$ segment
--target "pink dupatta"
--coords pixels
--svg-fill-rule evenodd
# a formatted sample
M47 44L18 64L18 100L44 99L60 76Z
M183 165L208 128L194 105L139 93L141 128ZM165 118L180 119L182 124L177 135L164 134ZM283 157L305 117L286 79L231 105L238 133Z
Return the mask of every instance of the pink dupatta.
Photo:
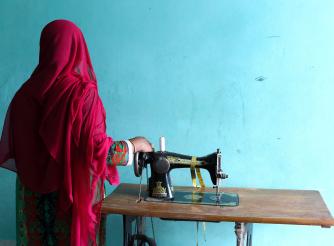
M60 192L59 211L66 211L71 208L72 217L71 236L71 245L96 245L96 231L99 226L100 212L100 207L103 191L103 183L106 178L114 184L119 184L119 177L115 167L106 168L106 158L112 139L106 135L105 111L98 93L96 79L84 38L80 30L74 23L64 20L56 20L45 26L41 34L39 63L29 80L25 82L13 98L7 113L0 144L0 166L16 171L22 183L34 192L46 193L56 191Z

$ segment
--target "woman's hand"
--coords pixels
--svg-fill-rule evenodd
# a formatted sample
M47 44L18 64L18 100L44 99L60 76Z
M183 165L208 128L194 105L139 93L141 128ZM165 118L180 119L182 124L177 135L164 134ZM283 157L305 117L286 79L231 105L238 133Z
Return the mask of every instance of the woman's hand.
M134 148L134 152L151 152L153 151L153 147L152 145L146 138L142 137L135 137L128 140L133 144Z

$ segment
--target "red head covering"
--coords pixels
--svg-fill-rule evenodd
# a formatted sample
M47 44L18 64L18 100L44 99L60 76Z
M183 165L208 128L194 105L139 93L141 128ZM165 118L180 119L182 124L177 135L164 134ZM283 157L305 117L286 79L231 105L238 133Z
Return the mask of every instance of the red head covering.
M84 38L79 28L70 21L62 20L56 20L45 26L41 34L39 63L29 80L25 82L13 98L7 114L0 144L0 166L16 171L22 183L33 191L43 193L60 191L60 210L64 211L71 208L72 212L71 245L85 245L89 242L95 243L95 231L99 224L100 203L103 187L103 183L106 177L114 184L120 182L115 168L110 170L106 169L106 156L112 140L106 135L105 116L105 111L97 91L96 79Z

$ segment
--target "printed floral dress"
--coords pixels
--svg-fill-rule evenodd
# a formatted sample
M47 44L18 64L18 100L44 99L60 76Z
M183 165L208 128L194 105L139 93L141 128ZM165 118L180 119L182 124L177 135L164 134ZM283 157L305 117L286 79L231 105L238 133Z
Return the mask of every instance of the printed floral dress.
M21 246L30 245L35 246L70 245L71 213L63 214L57 213L57 208L58 192L54 192L46 194L37 193L30 190L22 184L17 177L16 186L16 235L17 245ZM113 143L109 150L108 157L105 164L109 166L120 165L126 165L129 159L128 144L124 141L118 141ZM97 241L98 245L105 245L105 235L106 217L102 216L100 224L100 228L97 234Z

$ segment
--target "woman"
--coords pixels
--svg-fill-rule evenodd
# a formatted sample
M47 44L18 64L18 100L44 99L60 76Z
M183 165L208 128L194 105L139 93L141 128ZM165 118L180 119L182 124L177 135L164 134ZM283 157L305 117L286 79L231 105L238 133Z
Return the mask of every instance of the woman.
M106 135L105 111L98 93L96 79L84 38L79 28L70 21L62 20L57 20L46 25L41 33L39 63L29 79L23 84L14 97L8 109L0 144L0 166L17 172L17 245L95 245L103 242L100 225L100 207L104 192L104 182L106 178L111 184L117 185L119 181L116 165L126 165L131 162L132 156L134 151L152 152L151 144L143 137L138 137L125 141L114 141Z

